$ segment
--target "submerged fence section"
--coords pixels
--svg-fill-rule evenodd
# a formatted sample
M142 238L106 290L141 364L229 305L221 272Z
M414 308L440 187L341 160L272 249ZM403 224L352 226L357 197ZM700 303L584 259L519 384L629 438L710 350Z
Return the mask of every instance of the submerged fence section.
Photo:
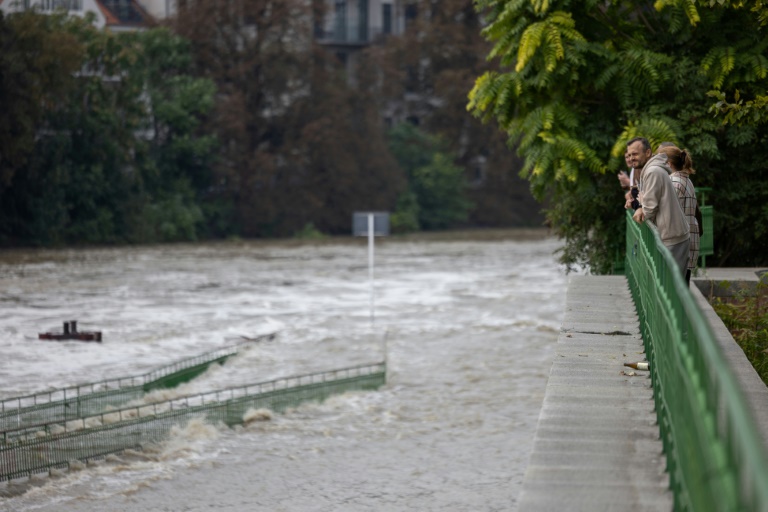
M5 399L0 402L0 431L4 431L49 423L70 421L92 415L110 408L115 408L141 397L150 390L172 387L192 379L206 371L211 365L222 363L227 359L237 354L239 346L235 345L214 350L160 367L143 375L117 378L52 390L24 396Z
M651 223L636 224L627 213L627 231L626 274L639 316L641 330L650 367L657 415L677 511L768 511L768 455L744 396L722 353L710 326L695 301L669 252L663 245L656 229Z
M251 410L264 409L279 412L307 401L321 401L334 394L358 390L375 390L386 383L386 363L377 363L281 379L201 394L177 398L172 400L100 413L63 423L55 422L40 426L5 431L0 438L0 482L70 466L73 461L85 461L130 449L140 449L166 439L174 426L181 426L198 417L210 423L223 423L229 426L243 423L247 420L246 413Z

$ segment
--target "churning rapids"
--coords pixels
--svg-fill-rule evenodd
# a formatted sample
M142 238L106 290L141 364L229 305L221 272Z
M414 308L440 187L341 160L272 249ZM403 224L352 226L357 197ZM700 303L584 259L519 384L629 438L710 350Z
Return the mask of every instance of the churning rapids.
M186 394L388 360L388 383L378 391L340 394L321 404L311 403L231 429L194 421L176 431L160 449L150 452L128 452L52 474L0 484L1 511L309 511L325 512L440 511L515 511L563 315L567 277L554 256L560 242L539 230L512 230L428 238L377 238L375 245L373 295L369 275L367 239L355 238L309 242L241 242L105 249L0 251L0 399L119 376L139 375L179 359L245 341L246 350L172 393ZM80 330L102 330L104 343L40 341L37 333L58 330L67 320L77 320ZM246 342L274 332L274 339Z

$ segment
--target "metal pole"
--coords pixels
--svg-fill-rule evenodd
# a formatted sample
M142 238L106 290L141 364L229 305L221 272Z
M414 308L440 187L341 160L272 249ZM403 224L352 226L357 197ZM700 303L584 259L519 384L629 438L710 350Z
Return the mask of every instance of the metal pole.
M374 215L371 213L368 214L368 238L369 274L370 296L370 323L373 327L374 319Z

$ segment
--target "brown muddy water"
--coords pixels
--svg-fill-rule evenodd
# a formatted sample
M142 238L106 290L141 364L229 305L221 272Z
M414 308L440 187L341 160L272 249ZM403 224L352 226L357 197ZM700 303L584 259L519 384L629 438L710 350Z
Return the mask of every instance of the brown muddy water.
M553 254L561 244L542 231L514 230L414 238L376 238L372 302L366 239L347 238L310 242L241 242L110 249L0 251L0 398L119 376L141 374L163 364L264 334L277 333L273 340L255 342L232 360L173 392L180 394L195 393L277 378L388 360L388 384L376 392L349 393L265 417L233 429L195 421L175 431L167 443L152 452L131 452L50 475L0 484L0 511L352 511L515 511L565 305L566 276ZM39 341L37 333L59 329L65 320L77 320L81 330L102 330L104 343Z

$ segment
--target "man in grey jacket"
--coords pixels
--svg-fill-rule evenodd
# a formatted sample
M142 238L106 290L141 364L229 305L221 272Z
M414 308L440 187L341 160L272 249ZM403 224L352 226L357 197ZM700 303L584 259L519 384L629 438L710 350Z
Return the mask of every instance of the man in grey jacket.
M640 224L646 219L652 221L656 227L663 243L671 253L680 270L682 277L686 274L690 240L689 225L679 203L674 186L670 177L671 170L667 162L667 156L663 154L650 156L650 147L644 138L635 143L643 145L642 158L636 159L636 164L643 164L639 179L640 197L641 208L636 210L633 219ZM632 154L631 147L627 146Z

